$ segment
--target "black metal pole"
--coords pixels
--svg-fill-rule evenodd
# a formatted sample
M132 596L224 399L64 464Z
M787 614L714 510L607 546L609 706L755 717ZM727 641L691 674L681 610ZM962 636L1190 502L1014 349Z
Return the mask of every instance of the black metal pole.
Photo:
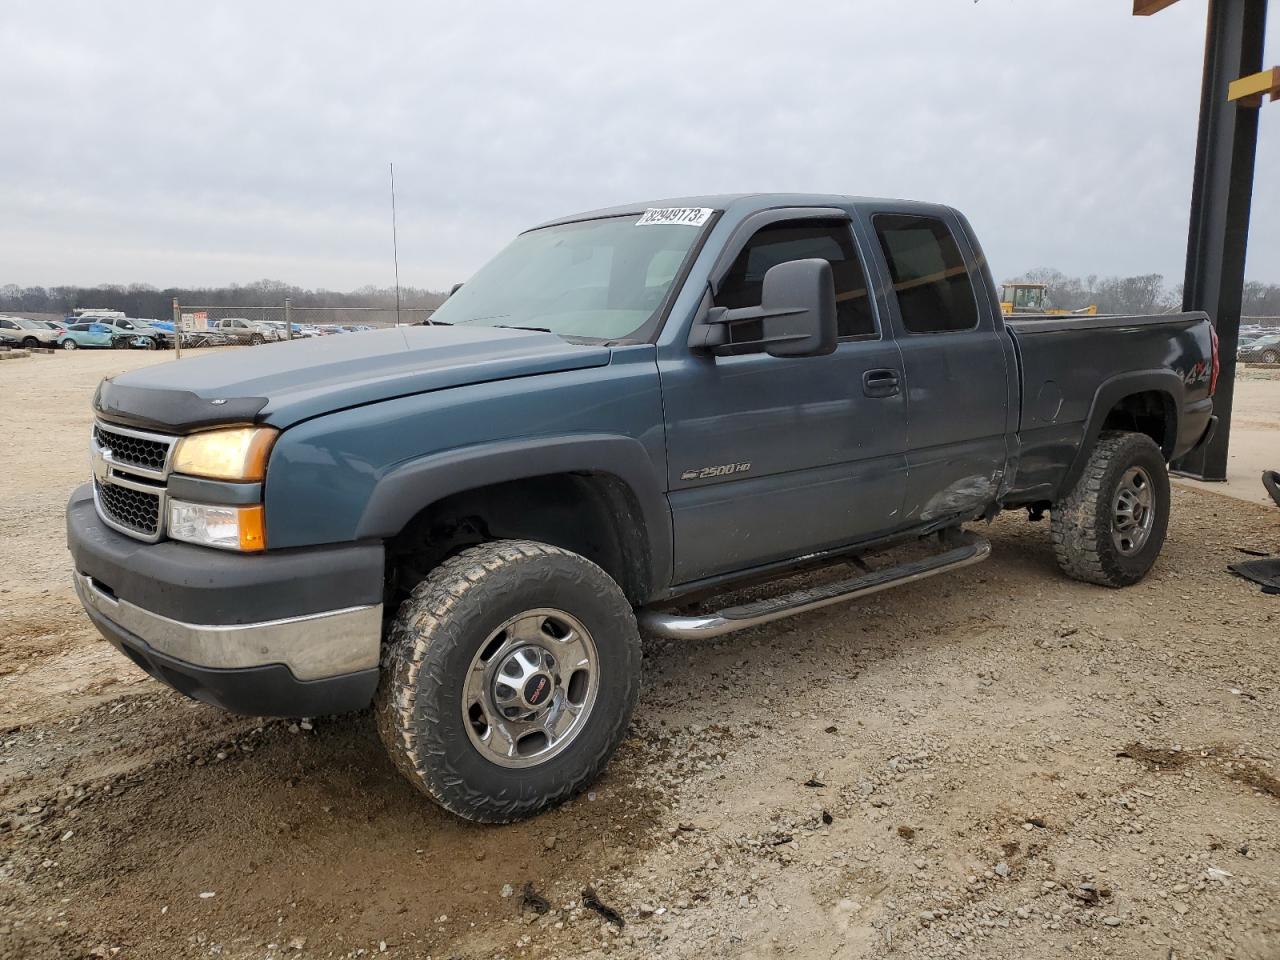
M1227 100L1230 81L1262 70L1267 0L1210 0L1197 148L1191 205L1183 309L1207 311L1219 336L1220 374L1213 407L1219 424L1210 444L1174 464L1175 471L1206 480L1225 480L1230 433L1238 341L1259 118L1259 110Z

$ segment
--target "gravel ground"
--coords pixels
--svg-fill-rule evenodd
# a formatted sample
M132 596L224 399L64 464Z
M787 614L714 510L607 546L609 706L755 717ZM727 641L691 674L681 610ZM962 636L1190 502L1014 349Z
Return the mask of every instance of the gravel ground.
M632 730L604 779L577 800L532 822L490 829L457 822L422 800L385 760L367 715L300 722L232 717L170 693L99 641L72 597L60 515L68 490L84 476L89 397L98 377L160 356L86 352L0 364L5 448L15 453L0 505L0 957L243 958L308 957L681 957L1280 958L1280 602L1224 570L1247 550L1280 552L1280 510L1178 486L1169 543L1151 578L1130 590L1110 591L1062 579L1053 563L1045 526L1009 514L990 526L994 557L985 565L706 644L648 643L644 691ZM1280 379L1249 379L1254 421L1280 438Z

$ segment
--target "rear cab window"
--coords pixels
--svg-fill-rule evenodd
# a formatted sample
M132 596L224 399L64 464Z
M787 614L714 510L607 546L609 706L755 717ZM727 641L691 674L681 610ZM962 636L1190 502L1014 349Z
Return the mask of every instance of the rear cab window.
M872 217L873 227L889 270L904 330L911 335L963 331L977 329L979 317L976 293L963 256L949 226L940 219L926 216L895 214L879 214Z
M714 305L731 309L759 306L761 302L764 275L772 266L796 260L819 258L831 263L836 296L839 339L875 338L878 333L864 270L855 246L849 224L843 221L799 220L770 224L757 231L738 255L719 286ZM760 338L760 321L747 321L731 332L731 343Z

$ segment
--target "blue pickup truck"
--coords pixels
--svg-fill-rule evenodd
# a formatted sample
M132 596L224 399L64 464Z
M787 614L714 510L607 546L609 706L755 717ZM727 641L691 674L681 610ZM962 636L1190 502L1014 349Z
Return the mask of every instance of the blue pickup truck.
M76 588L89 616L109 641L145 671L191 697L247 714L307 716L373 708L384 744L406 777L458 816L495 823L530 815L570 796L598 775L624 734L639 690L642 633L668 638L715 637L981 561L990 544L962 526L1014 508L1050 520L1052 549L1067 576L1113 588L1138 582L1158 558L1170 513L1168 462L1200 445L1212 431L1217 343L1206 315L1004 318L982 249L964 216L948 206L839 196L759 194L638 203L566 217L526 231L449 297L428 325L269 345L249 354L203 356L106 379L95 394L91 481L73 493L66 517Z

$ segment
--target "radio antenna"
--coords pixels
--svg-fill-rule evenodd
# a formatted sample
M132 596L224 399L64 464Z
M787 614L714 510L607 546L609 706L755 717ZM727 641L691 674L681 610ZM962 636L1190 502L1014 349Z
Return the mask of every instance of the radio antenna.
M398 267L398 248L396 218L396 202L395 193L394 162L390 162L390 180L393 247L393 258L395 278L396 316L396 325L399 326L401 321L401 297Z

